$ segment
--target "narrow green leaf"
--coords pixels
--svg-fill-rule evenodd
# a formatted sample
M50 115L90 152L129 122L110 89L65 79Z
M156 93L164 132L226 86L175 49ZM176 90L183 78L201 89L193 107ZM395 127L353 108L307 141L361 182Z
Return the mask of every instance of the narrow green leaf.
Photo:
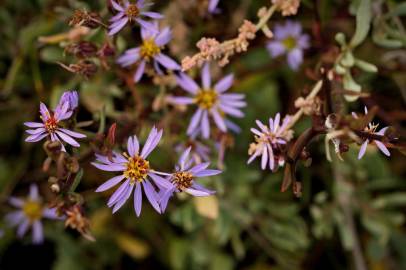
M372 16L371 9L371 1L369 0L361 0L361 1L358 7L356 15L356 29L355 33L350 42L350 46L353 48L357 46L363 42L366 37L368 33L370 28L370 24Z

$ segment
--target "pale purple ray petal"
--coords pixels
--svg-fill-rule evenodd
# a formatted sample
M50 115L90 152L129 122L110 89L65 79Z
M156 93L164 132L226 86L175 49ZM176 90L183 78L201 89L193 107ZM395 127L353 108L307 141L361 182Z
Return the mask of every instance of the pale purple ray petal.
M293 71L297 70L303 61L303 54L302 50L296 48L290 51L287 56L287 60L288 64Z
M179 64L178 64L172 59L166 55L162 53L160 53L156 55L155 58L158 62L166 68L170 70L179 70L180 68Z
M369 142L368 138L367 140L365 140L361 147L358 155L358 159L361 159L364 155L366 151L367 146Z
M113 23L117 21L123 17L124 15L125 17L125 13L124 12L120 12L118 13L109 19L109 22Z
M189 170L192 174L195 174L201 171L206 169L210 164L210 162L203 162L205 163L201 163L196 165Z
M158 201L158 195L149 181L143 181L142 184L147 198L155 210L159 213L161 213L161 210Z
M161 134L158 134L158 130L154 127L153 127L150 132L147 139L141 152L141 156L142 158L146 158L151 151L155 148L156 144L154 145L155 142L158 137L159 137L158 142L156 143L158 143L160 138L162 135L162 129L159 133Z
M217 109L211 109L210 111L217 126L221 131L226 132L227 130L227 128L225 124L223 119L218 112Z
M280 24L276 24L273 32L276 40L282 40L290 36L290 29L284 25Z
M188 188L184 190L185 192L197 197L210 196L211 194L212 193L208 193L204 191L201 191L196 189L190 188Z
M277 113L274 120L274 124L273 127L272 132L276 133L278 130L280 122L280 113Z
M144 60L140 62L134 75L134 78L133 78L135 82L139 82L139 81L142 77L143 73L144 74L146 62Z
M140 14L153 19L162 19L163 17L163 15L159 13L155 12L149 12L151 11L145 12L146 11L140 13Z
M130 185L130 179L127 179L124 183L120 185L120 186L112 195L109 199L107 205L110 207L116 203L129 187Z
M39 128L44 127L44 124L43 123L35 122L25 122L24 125L31 128Z
M134 207L136 215L139 217L141 212L142 204L142 195L141 184L137 182L134 194Z
M22 222L25 217L25 215L23 211L21 210L17 210L19 211L14 211L9 213L4 216L6 217L4 217L7 224L7 225L12 227L17 225L18 224Z
M108 35L112 36L113 35L117 33L126 25L128 21L128 17L123 17L123 18L117 21L109 27L110 31L109 30Z
M179 159L180 170L183 171L185 168L185 164L188 158L192 147L190 145L182 154L180 158Z
M38 220L32 224L32 242L35 244L39 244L43 242L44 238L43 231L43 227L40 221Z
M140 48L135 48L136 51L129 52L130 50L127 51L121 56L117 59L117 63L123 67L127 67L137 62L140 58L140 53L139 55ZM132 48L131 50L133 50Z
M137 22L143 27L147 29L153 33L157 33L158 31L158 29L156 29L154 24L146 21L142 19L137 18L137 19L134 20Z
M56 209L57 208L45 208L43 211L42 215L44 218L53 219L63 219L63 217L58 216Z
M211 13L213 13L216 9L219 2L219 0L210 0L209 2L208 11Z
M43 133L47 130L45 128L41 127L42 128L32 129L26 130L26 134L27 133L31 135L37 135L41 133Z
M192 185L192 187L193 189L205 192L211 195L211 194L215 194L217 192L213 190L210 190L195 182Z
M149 173L148 176L152 177L151 178L157 186L161 189L169 189L173 187L173 184L172 184L166 179L160 176L153 173Z
M68 135L75 138L85 138L86 136L86 135L76 132L66 129L62 128L59 128L57 129Z
M210 127L208 114L207 110L205 110L203 111L202 120L202 134L205 139L209 138L210 134Z
M37 142L48 136L48 133L45 133L41 134L37 134L28 136L25 140L27 142Z
M172 34L171 36L171 31L169 27L165 27L157 36L155 40L156 45L160 47L165 45L171 40Z
M97 168L101 170L108 171L124 171L126 167L124 165L120 164L101 164L94 162L90 163Z
M240 118L244 116L244 113L238 109L222 104L219 105L220 108L223 112L232 116Z
M290 36L295 37L299 37L302 31L302 27L300 23L291 21L292 20L288 20L285 25L285 26L289 31Z
M172 103L180 105L187 105L195 103L195 100L193 98L187 97L172 97L169 99Z
M270 41L266 46L268 50L272 57L273 58L277 57L285 53L286 52L286 48L285 47L281 42L277 41Z
M266 147L264 147L262 153L261 164L261 168L264 170L266 167L268 160L268 151Z
M194 174L194 176L199 177L213 176L216 175L220 174L222 171L220 170L207 169L203 170Z
M257 125L261 130L261 131L266 132L268 132L268 129L261 121L257 120L255 121Z
M146 148L145 145L143 150L143 152L145 148L146 149L144 153L145 154L141 154L142 157L145 158L155 149L159 142L162 136L163 132L163 130L159 130L159 131L155 136L153 139L153 140L147 149Z
M166 210L167 204L171 196L172 196L176 189L174 186L173 188L166 190L163 191L162 193L163 193L160 197L160 201L161 213L162 213Z
M107 190L121 182L125 177L124 175L118 175L120 176L116 176L108 180L97 188L95 192L102 192Z
M180 73L176 78L178 85L186 91L192 94L197 94L199 87L195 81L190 77L187 75L183 73Z
M222 93L228 90L231 86L233 84L234 76L233 74L229 74L223 78L218 82L215 84L214 88L218 93Z
M129 153L131 157L135 156L136 153L135 152L133 141L132 137L130 137L132 136L128 137L127 146L128 153Z
M252 156L248 159L247 164L249 164L258 157L262 150L258 147L253 155L250 155Z
M31 184L30 187L29 192L29 196L30 200L35 201L39 201L40 199L39 195L38 186L35 184Z
M221 99L234 100L240 100L245 98L245 95L243 94L229 93L225 93L220 96Z
M42 117L43 121L47 121L49 119L50 115L50 114L47 107L44 103L41 102L40 105L40 113Z
M269 167L272 171L274 169L275 165L275 160L273 152L273 150L270 144L267 144L266 146L269 152Z
M8 201L9 204L17 208L21 208L24 204L24 200L12 196L12 197L9 198Z
M118 4L118 3L113 0L112 0L109 2L113 5L111 6L118 11L119 11L123 12L124 10L124 8Z
M202 83L204 89L209 89L211 85L211 80L210 67L209 63L206 62L203 66L202 71L201 77Z
M130 184L125 191L118 201L115 204L112 211L113 214L121 208L125 203L131 195L132 192L134 187L134 184Z
M26 218L24 218L21 224L18 226L17 231L17 236L20 238L24 236L24 235L27 231L29 227L30 223L28 219Z
M374 140L374 142L381 151L383 153L387 156L390 156L390 153L386 146L381 142L377 140Z
M66 134L65 134L62 132L57 130L56 132L61 139L67 143L73 146L78 147L81 145L75 140Z
M309 36L305 34L304 34L300 36L297 41L298 46L302 49L306 49L310 47L310 45Z
M137 136L134 135L133 138L133 144L135 155L138 155L139 151L139 146L140 148L139 142Z
M385 127L381 129L380 128L379 132L376 133L377 135L384 136L386 131L388 128L389 127Z
M241 107L246 107L247 103L245 101L237 100L231 100L223 99L220 97L221 104L232 107L243 108Z
M193 115L187 130L187 134L190 135L193 133L201 121L201 117L203 113L203 111L200 107Z

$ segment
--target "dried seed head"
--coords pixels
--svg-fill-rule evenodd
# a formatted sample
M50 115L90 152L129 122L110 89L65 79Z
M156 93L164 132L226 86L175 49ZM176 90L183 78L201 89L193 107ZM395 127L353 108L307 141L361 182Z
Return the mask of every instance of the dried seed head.
M64 48L66 53L72 54L79 58L86 58L90 57L95 56L98 48L97 47L94 43L87 41L79 41L81 42L70 44Z
M95 12L89 12L85 10L76 10L72 16L69 21L69 25L72 26L85 26L91 28L96 28L100 26L101 22L101 17Z

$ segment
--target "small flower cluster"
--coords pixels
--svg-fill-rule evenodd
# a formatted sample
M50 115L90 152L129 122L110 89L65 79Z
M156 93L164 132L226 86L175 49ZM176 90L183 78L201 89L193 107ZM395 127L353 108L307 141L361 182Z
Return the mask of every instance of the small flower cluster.
M96 192L103 192L123 182L112 195L108 201L107 205L112 208L113 214L124 205L131 195L134 189L134 209L137 216L141 215L142 201L142 189L148 200L154 209L159 213L164 213L169 199L174 192L179 192L183 191L194 196L209 196L215 193L195 183L195 179L199 177L209 176L218 174L222 171L207 169L209 162L201 163L193 166L193 161L188 158L191 150L190 147L184 151L179 160L179 164L172 174L156 171L152 168L148 159L149 154L156 148L162 136L162 131L153 127L149 134L145 143L141 150L140 144L137 136L129 137L127 144L127 152L122 154L114 151L112 157L96 154L96 162L92 163L96 168L105 171L121 172L120 174L110 179L96 189Z

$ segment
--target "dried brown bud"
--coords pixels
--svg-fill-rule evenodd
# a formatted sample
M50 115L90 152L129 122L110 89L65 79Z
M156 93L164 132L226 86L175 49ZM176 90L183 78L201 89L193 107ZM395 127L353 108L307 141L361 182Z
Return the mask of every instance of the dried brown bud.
M95 12L89 12L85 10L76 10L72 16L69 21L69 25L72 26L85 26L91 28L96 28L100 26L101 24L101 17Z
M86 58L90 57L95 56L98 48L97 47L94 43L87 41L79 41L81 42L70 44L64 48L66 53L72 54L79 58Z
M81 60L76 64L71 64L68 66L67 66L64 64L59 62L57 63L65 69L73 73L78 74L83 76L87 79L94 75L97 71L97 67L93 62L86 60Z
M115 54L115 52L114 47L113 47L108 43L107 42L103 44L103 45L97 53L98 56L101 57L107 57L114 56Z

